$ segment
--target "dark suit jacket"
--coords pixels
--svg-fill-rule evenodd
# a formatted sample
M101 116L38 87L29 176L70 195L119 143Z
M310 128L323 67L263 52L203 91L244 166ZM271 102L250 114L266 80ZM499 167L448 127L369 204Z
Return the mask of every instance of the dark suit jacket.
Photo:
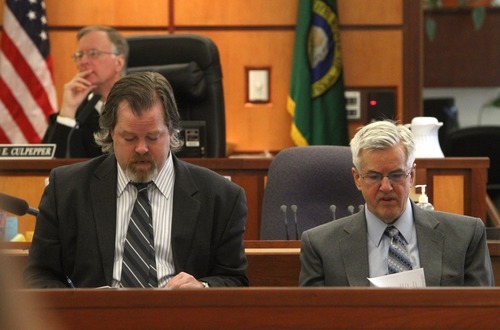
M76 117L79 127L73 129L70 127L58 123L57 118L58 114L54 114L49 117L48 128L41 143L54 143L57 145L55 155L56 158L66 158L68 136L71 134L69 150L70 154L68 158L92 158L103 154L102 150L95 142L93 134L99 130L99 114L95 108L95 104L102 98L98 95L94 95L89 101L87 97L79 106L76 113Z
M28 262L24 275L25 284L30 287L64 287L67 275L77 287L97 287L111 285L115 249L117 166L115 155L105 155L88 161L54 169L50 175L50 182L43 194ZM244 190L225 178L209 170L179 160L172 155L175 171L174 202L172 224L172 250L176 272L184 271L213 286L248 286L246 273L247 262L244 250L243 237L247 211Z
M423 210L412 203L413 213L416 228L420 262L425 274L426 286L494 286L494 281L491 262L487 246L484 226L481 219L434 211L427 211ZM302 265L299 282L301 286L369 286L369 273L366 220L364 210L351 216L324 224L304 232L302 237L301 260Z

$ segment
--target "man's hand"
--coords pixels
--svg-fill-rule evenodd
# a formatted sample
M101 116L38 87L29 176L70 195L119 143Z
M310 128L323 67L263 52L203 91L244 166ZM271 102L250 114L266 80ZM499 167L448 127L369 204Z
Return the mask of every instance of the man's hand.
M86 79L84 78L93 70L86 70L77 73L73 78L73 79L64 85L62 103L59 115L63 117L66 117L75 119L76 111L78 107L83 101L85 97L90 91L96 87L96 86Z
M204 288L204 285L190 274L183 272L181 272L170 280L165 287L166 288L172 288L170 289L177 288L183 289L186 288Z

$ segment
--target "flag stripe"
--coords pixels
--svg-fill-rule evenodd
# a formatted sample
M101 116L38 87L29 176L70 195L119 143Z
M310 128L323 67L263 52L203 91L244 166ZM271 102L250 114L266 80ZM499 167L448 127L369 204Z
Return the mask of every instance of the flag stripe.
M0 47L0 114L3 118L0 122L0 143L39 143L46 131L48 116L57 110L57 101L52 72L52 60L50 56L46 21L44 0L34 0L26 1L6 0L4 10L3 29Z
M46 129L46 125L47 121L46 117L42 111L40 111L28 88L23 82L10 62L6 60L2 53L0 53L0 78L2 82L3 93L0 93L0 97L3 102L6 109L15 120L14 122L14 126L7 126L4 122L0 123L1 126L8 131L15 128L17 117L21 120L25 117L31 125L31 131L32 130L38 133L35 135L31 135L31 137L41 139Z
M0 126L0 141L6 141L8 140L6 135L5 134L5 133L1 128Z
M26 142L31 141L39 136L34 129L18 101L11 92L4 82L4 80L0 78L0 99L3 101L2 106L6 111L6 113L2 120L2 128L8 128L6 131L10 139L13 139L19 142L19 134L23 135ZM9 122L8 117L16 119ZM21 130L17 131L17 126ZM4 106L8 103L8 107Z
M23 55L13 43L8 34L5 33L2 37L2 41L5 45L2 49L5 57L11 63L15 63L16 70L20 78L24 81L25 85L30 87L28 91L36 101L38 105L44 112L47 116L52 113L51 108L52 108L46 91L44 87L37 76L23 56Z
M52 59L49 53L45 58L44 58L36 44L34 44L32 40L9 10L3 14L4 16L5 33L10 36L15 48L19 49L22 57L26 61L39 82L43 87L53 109L57 109L57 99L53 82L53 78L52 74L53 70L52 65ZM24 56L21 54L29 54L29 56Z
M0 141L11 141L16 140L23 144L28 143L28 142L25 138L23 133L17 125L15 121L12 117L10 113L5 106L0 97L0 128L3 132L2 136L0 136ZM4 130L3 127L7 127L10 128L8 131Z

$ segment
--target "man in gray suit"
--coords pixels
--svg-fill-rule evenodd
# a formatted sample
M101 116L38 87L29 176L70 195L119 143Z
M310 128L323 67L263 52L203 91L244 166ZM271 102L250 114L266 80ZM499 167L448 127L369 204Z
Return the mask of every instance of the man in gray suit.
M99 122L101 129L95 139L108 154L80 163L55 169L50 173L50 181L43 194L28 262L24 275L25 284L30 287L70 287L85 288L107 286L186 288L201 288L214 286L248 286L243 238L247 210L244 190L223 177L207 169L192 165L176 158L174 154L183 144L179 139L180 118L170 84L158 73L146 72L125 76L114 85L109 95ZM141 199L141 209L134 206L139 191L149 200ZM133 224L140 223L141 234L128 233ZM134 275L148 281L146 285L134 280ZM124 285L125 269L130 269L127 276L130 282ZM147 188L135 188L141 183L148 183ZM148 236L146 245L140 237ZM128 257L136 253L142 257ZM144 243L134 245L135 240Z
M494 286L494 281L491 263L486 241L485 229L481 219L422 209L409 200L410 187L415 183L415 145L411 131L405 127L389 121L378 121L361 128L350 142L354 165L352 172L356 186L362 193L365 200L365 206L359 213L318 226L303 233L302 237L300 286L370 286L369 278L388 275L389 248L392 239L384 233L388 226L393 225L398 229L404 246L405 254L409 259L412 269L424 268L426 286Z

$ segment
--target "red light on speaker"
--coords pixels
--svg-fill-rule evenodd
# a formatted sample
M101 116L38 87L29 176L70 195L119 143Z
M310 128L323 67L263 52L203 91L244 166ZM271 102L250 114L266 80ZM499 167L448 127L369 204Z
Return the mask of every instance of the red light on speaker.
M373 107L377 105L377 101L375 100L370 100L369 103L369 105Z

